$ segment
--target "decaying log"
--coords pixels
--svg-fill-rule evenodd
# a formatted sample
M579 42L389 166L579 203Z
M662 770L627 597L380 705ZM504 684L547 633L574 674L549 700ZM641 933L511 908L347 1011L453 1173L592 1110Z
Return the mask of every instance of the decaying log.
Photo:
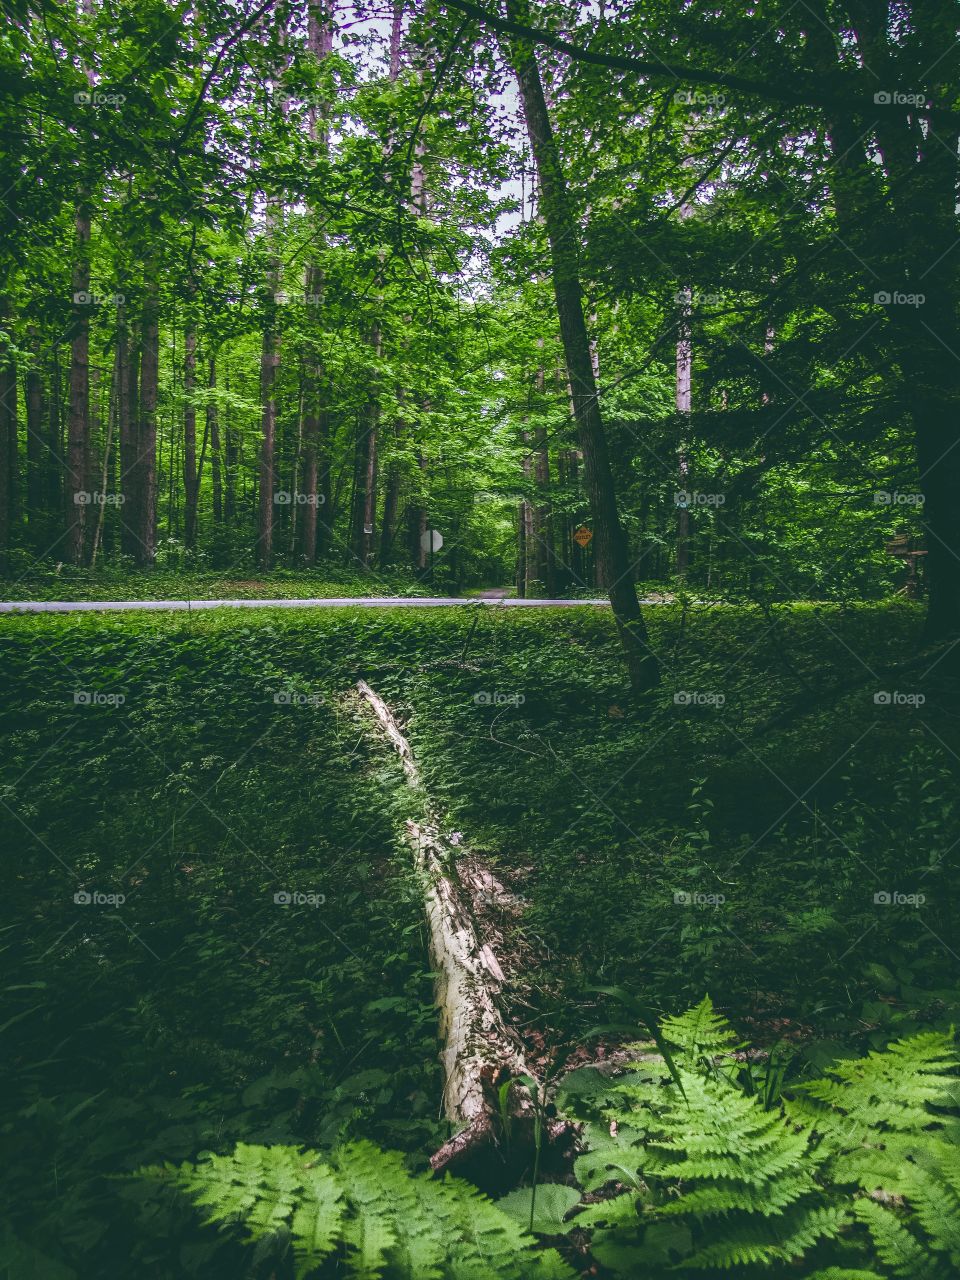
M458 839L444 834L425 799L423 822L408 821L406 834L424 889L425 911L429 927L431 961L437 976L435 996L439 1016L444 1074L443 1111L458 1132L431 1158L435 1170L449 1169L489 1190L512 1184L529 1164L533 1145L534 1107L528 1090L515 1082L507 1092L508 1140L501 1115L500 1090L505 1082L531 1075L520 1038L509 1025L501 1008L505 976L496 954L479 934L472 899L480 893L503 910L516 910L516 898L461 848ZM419 788L420 776L411 748L386 703L362 680L357 687L400 757L409 784ZM570 1143L570 1131L565 1124L546 1122L542 1141L555 1149Z

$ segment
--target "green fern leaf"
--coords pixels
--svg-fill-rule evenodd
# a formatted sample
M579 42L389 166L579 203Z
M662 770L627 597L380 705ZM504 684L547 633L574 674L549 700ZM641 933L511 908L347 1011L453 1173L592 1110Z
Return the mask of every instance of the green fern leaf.
M712 1000L706 995L699 1005L678 1016L669 1016L663 1020L661 1029L664 1041L676 1048L688 1067L701 1058L712 1059L729 1055L739 1047L737 1036L725 1018L715 1012Z
M892 1211L888 1210L872 1199L864 1198L855 1202L853 1212L857 1219L868 1229L879 1258L893 1271L894 1275L909 1280L946 1280L946 1273L934 1258Z
M334 1248L340 1236L344 1212L342 1188L331 1170L322 1166L304 1169L302 1180L302 1197L293 1211L291 1225L297 1280L309 1274Z

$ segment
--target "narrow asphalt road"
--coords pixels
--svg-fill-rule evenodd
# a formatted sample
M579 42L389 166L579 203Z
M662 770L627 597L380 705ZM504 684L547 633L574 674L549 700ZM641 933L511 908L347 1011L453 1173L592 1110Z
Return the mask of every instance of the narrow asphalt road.
M399 608L465 606L479 604L500 607L561 607L608 606L607 599L557 599L513 598L486 595L477 597L356 597L334 598L154 600L122 601L0 601L0 613L47 613L141 611L195 611L219 608L332 608L336 607ZM642 600L641 603L658 603L654 600Z

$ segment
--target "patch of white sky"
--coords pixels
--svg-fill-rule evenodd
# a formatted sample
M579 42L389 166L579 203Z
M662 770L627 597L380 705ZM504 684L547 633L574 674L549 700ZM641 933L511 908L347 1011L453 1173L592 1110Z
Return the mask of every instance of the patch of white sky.
M506 75L501 87L491 92L489 100L498 125L516 140L518 176L512 176L488 189L489 199L496 204L509 203L513 207L500 212L492 229L484 229L480 233L493 244L503 239L522 221L530 217L533 209L533 185L530 174L530 162L516 82L512 75ZM348 55L356 45L362 43L374 60L364 68L368 75L385 75L388 67L393 8L388 4L379 7L347 3L334 5L335 47L340 46ZM403 30L405 35L413 7L408 3L405 7ZM405 63L409 51L401 51L401 64Z

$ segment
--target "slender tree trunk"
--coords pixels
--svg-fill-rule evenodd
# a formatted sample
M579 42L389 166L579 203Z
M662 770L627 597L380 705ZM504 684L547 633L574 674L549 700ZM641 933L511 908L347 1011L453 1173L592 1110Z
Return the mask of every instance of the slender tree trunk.
M646 628L636 593L625 534L620 521L583 309L577 228L568 201L564 177L545 102L538 64L532 48L517 43L509 49L518 83L541 190L540 208L550 245L555 296L580 445L583 455L585 486L591 508L598 559L626 660L631 685L637 692L654 686L659 680L659 666L648 642ZM530 16L524 0L507 0L508 16L526 23Z
M366 569L370 566L372 559L376 505L377 458L379 418L379 381L375 371L371 374L369 395L360 418L355 450L355 466L351 547L352 557ZM381 340L380 327L377 323L372 329L370 343L374 359L378 361L381 354Z
M686 437L691 407L692 350L691 343L690 317L692 308L691 291L687 288L682 291L683 297L679 303L680 319L676 349L676 372L675 403L683 434L678 452L678 467L679 489L682 496L678 501L677 526L676 568L677 576L682 579L686 576L689 563L689 504L686 496L689 473L689 462Z
M260 373L261 439L258 474L259 502L257 558L261 568L269 568L273 559L274 477L276 425L275 379L279 358L279 339L270 323L263 333Z
M61 519L62 507L63 469L62 430L62 387L60 349L58 343L53 343L50 353L49 384L50 391L48 413L47 451L45 457L45 509L48 514L53 514L58 525Z
M534 540L535 532L532 506L526 492L518 507L518 556L516 589L518 597L525 598L530 594L535 574L536 548ZM525 449L521 464L525 492L529 489L533 470L531 454ZM525 430L521 434L524 446L529 446L529 432Z
M121 352L121 384L118 408L119 433L120 475L119 481L121 504L120 543L122 553L136 558L137 550L136 523L139 517L138 485L140 477L139 452L139 343L133 339L128 316L121 313L118 330L118 341Z
M309 350L304 361L302 411L300 430L302 442L301 486L305 504L300 515L299 543L300 555L307 565L315 564L317 551L318 505L320 501L319 487L321 438L324 433L324 411L321 404L323 373L315 353ZM307 297L319 298L323 285L322 272L316 266L308 268L306 279Z
M185 546L190 549L195 548L197 529L198 477L196 451L196 409L193 399L196 388L196 332L191 329L185 335L184 382L185 405L184 410L184 443L183 466L185 505Z
M387 566L390 561L396 529L400 492L400 470L396 461L391 461L388 468L384 490L384 499L382 516L380 546L378 558L378 562L381 567Z
M44 453L46 448L43 420L43 381L41 371L41 350L36 328L32 327L30 332L32 356L25 380L26 438L26 514L29 529L32 535L42 515L44 498Z
M136 521L137 538L135 552L138 563L144 567L152 566L155 560L157 533L157 417L159 362L159 322L158 299L155 285L149 285L142 318L139 423L137 444Z
M523 498L517 508L517 549L516 580L516 593L519 598L525 598L527 590L528 522L528 502Z
M208 389L210 393L206 407L206 421L210 439L212 487L213 491L213 516L216 524L220 525L223 520L223 504L221 466L221 449L218 408L214 397L216 391L217 381L215 357L211 356L208 361Z
M95 514L96 524L91 542L90 555L90 568L95 568L102 540L107 503L108 483L112 441L116 424L117 410L122 374L122 358L119 343L115 353L113 372L111 380L101 472L97 490L100 499Z
M224 432L225 442L224 469L225 486L224 503L224 517L227 525L233 527L237 524L237 481L240 457L238 435L236 429L228 419ZM225 389L229 392L229 375Z
M556 562L550 492L550 464L547 427L541 423L535 429L534 479L539 498L531 514L535 533L535 546L536 554L534 574L548 598L554 597L556 589ZM541 366L537 374L537 385L542 397L545 387L544 371Z
M0 557L5 557L12 538L15 524L18 460L17 437L17 385L16 368L12 345L12 334L9 334L10 345L7 345L8 334L2 338L3 346L0 350ZM5 299L0 299L0 322L9 322L9 305Z
M75 217L75 259L72 279L73 291L73 305L65 498L66 555L76 565L82 564L84 552L87 501L86 478L89 443L89 351L90 269L89 265L90 213L86 201L80 200Z
M425 539L428 525L426 505L417 497L408 506L408 517L409 553L411 562L419 572L426 568L427 558ZM418 468L420 472L419 484L421 493L426 483L426 475L428 467L427 459L423 452L418 450L417 457Z
M302 442L301 489L304 501L299 517L299 552L305 564L315 564L318 551L325 551L328 545L327 512L320 521L318 510L328 496L323 485L329 486L329 460L323 455L328 427L327 411L324 404L325 377L318 353L325 281L322 268L316 261L308 265L305 275L305 288L308 322L307 348L303 368L304 381L300 430ZM334 32L330 0L315 0L308 5L308 49L320 63L332 52ZM329 149L325 106L313 105L309 115L309 135L323 154ZM318 246L323 247L324 240L321 234Z

